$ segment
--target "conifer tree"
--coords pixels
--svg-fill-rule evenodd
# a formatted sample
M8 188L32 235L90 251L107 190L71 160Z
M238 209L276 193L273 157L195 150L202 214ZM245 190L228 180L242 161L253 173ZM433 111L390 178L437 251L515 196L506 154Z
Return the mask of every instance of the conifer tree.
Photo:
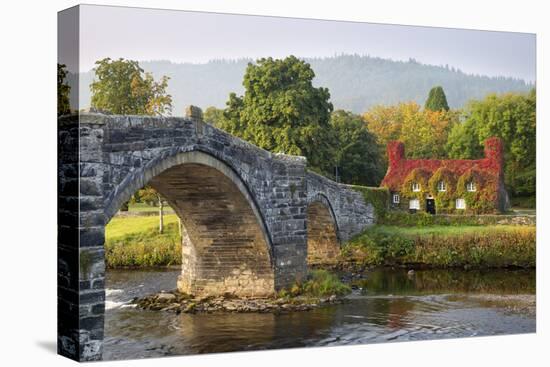
M449 108L447 101L446 96L442 87L440 86L436 86L431 89L429 93L428 99L426 101L425 105L425 109L433 111L440 111L444 110L448 112Z

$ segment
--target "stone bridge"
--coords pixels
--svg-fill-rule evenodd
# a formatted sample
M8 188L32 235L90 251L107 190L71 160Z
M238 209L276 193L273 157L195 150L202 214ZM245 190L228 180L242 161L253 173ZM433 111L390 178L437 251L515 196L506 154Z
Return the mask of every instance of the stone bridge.
M202 295L230 292L237 295L266 296L306 276L308 264L333 261L339 252L339 243L358 233L374 221L373 207L356 191L307 170L305 157L270 153L203 122L186 118L167 118L82 114L60 118L58 122L58 317L59 331L58 350L62 354L77 360L101 360L104 321L105 281L105 226L123 204L139 189L148 184L160 192L182 221L182 271L176 286L182 291Z

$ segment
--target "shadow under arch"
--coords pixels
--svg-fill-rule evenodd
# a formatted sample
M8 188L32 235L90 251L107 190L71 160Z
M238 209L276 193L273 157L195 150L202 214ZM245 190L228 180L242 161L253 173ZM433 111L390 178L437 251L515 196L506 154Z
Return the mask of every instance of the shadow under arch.
M253 195L242 178L230 165L211 154L200 150L191 150L160 157L149 162L146 166L129 174L107 200L105 211L106 224L121 205L138 190L148 184L160 192L181 219L182 225L182 273L178 281L178 288L183 292L202 295L229 293L245 296L270 295L274 292L274 263L271 236Z
M307 214L307 260L308 264L328 264L337 262L340 251L340 236L338 223L331 203L327 197L321 193L317 193L308 199Z

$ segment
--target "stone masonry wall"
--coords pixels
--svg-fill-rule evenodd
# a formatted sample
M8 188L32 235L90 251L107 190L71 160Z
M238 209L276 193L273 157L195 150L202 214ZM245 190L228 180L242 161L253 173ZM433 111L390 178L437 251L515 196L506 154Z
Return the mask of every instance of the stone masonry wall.
M329 264L337 262L340 252L340 246L338 241L336 225L330 209L320 201L314 201L308 205L307 214L307 230L308 234L307 247L307 259L308 265L317 264Z
M164 191L176 212L185 218L186 204L191 198L216 208L218 217L207 218L208 210L196 211L187 219L195 222L184 223L193 248L188 252L189 273L198 276L182 280L199 290L218 289L221 284L209 281L214 279L212 261L240 262L235 252L241 254L242 268L223 277L226 287L257 289L263 287L276 290L304 277L307 272L307 205L323 196L330 204L339 240L344 241L374 222L373 206L365 203L362 195L347 187L306 171L306 158L270 153L200 121L184 118L165 118L134 116L115 116L89 113L59 118L59 214L58 275L59 345L60 353L80 360L101 360L104 323L105 279L104 246L106 223L135 192L148 183ZM187 182L175 173L162 178L161 173L185 166L195 168L192 175L186 170ZM233 239L234 249L221 248L223 233L228 233L227 239ZM210 191L210 196L199 196L201 177ZM241 220L219 221L221 216L242 213ZM232 234L229 229L234 224L239 230ZM231 254L222 256L224 249ZM202 250L202 257L196 256Z
M329 205L334 215L336 223L338 239L342 242L348 241L352 237L358 234L375 222L375 217L374 208L371 203L366 203L362 194L354 190L351 186L343 184L337 183L327 178L312 172L307 172L307 192L308 202L323 201L325 205Z

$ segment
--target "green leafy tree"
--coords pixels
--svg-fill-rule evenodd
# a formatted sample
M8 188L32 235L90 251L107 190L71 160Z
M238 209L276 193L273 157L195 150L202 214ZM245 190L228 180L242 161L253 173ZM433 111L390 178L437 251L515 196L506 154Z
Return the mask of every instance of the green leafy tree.
M157 82L150 73L145 73L137 61L121 59L113 60L106 58L96 62L95 79L90 86L92 94L91 101L91 107L116 114L154 115L165 115L171 113L172 105L172 98L166 91L169 77L164 76Z
M65 64L57 64L57 112L58 116L64 115L70 113L70 99L69 101L70 86L67 84L66 79L68 72Z
M364 119L360 116L344 110L337 110L332 113L331 120L331 124L335 142L333 146L334 151L332 155L335 159L341 181L350 184L373 186L379 185L384 173L384 169L382 159L382 153L374 135L370 133L366 126Z
M455 125L449 135L447 146L450 156L457 158L477 158L483 156L483 144L486 139L493 136L500 137L504 141L505 179L507 188L513 196L526 196L535 195L536 191L536 93L534 89L525 94L511 93L499 95L491 94L482 100L475 100L470 102L465 111L463 123Z
M203 120L208 123L212 124L214 126L219 127L222 125L222 121L224 118L224 111L223 109L219 109L213 106L207 107L203 114Z
M113 60L106 58L96 62L95 79L90 86L92 94L91 104L93 108L115 114L152 115L163 115L171 113L172 105L172 97L166 91L169 77L163 76L159 82L155 81L152 74L144 72L137 61L121 59ZM164 204L159 193L152 188L148 186L138 192L138 196L145 196L150 198L157 198L156 202L159 207L159 233L163 232L163 210ZM128 201L122 205L121 211L128 210Z
M430 90L428 98L425 103L425 109L433 111L448 111L449 109L446 96L442 87L437 85Z
M238 96L234 93L230 94L221 127L227 131L267 150L289 154L306 156L310 167L321 172L331 172L330 141L330 117L333 107L329 100L330 94L326 88L316 88L311 84L315 74L309 64L293 56L284 59L262 58L255 64L249 63L245 72L243 83L245 90L244 96Z
M368 127L369 131L375 135L379 144L385 147L389 141L396 140L402 141L406 147L407 156L411 158L444 158L448 156L445 146L448 139L448 135L454 125L458 122L459 114L455 111L434 111L427 109L422 110L420 106L414 102L410 102L389 106L375 106L363 115Z

